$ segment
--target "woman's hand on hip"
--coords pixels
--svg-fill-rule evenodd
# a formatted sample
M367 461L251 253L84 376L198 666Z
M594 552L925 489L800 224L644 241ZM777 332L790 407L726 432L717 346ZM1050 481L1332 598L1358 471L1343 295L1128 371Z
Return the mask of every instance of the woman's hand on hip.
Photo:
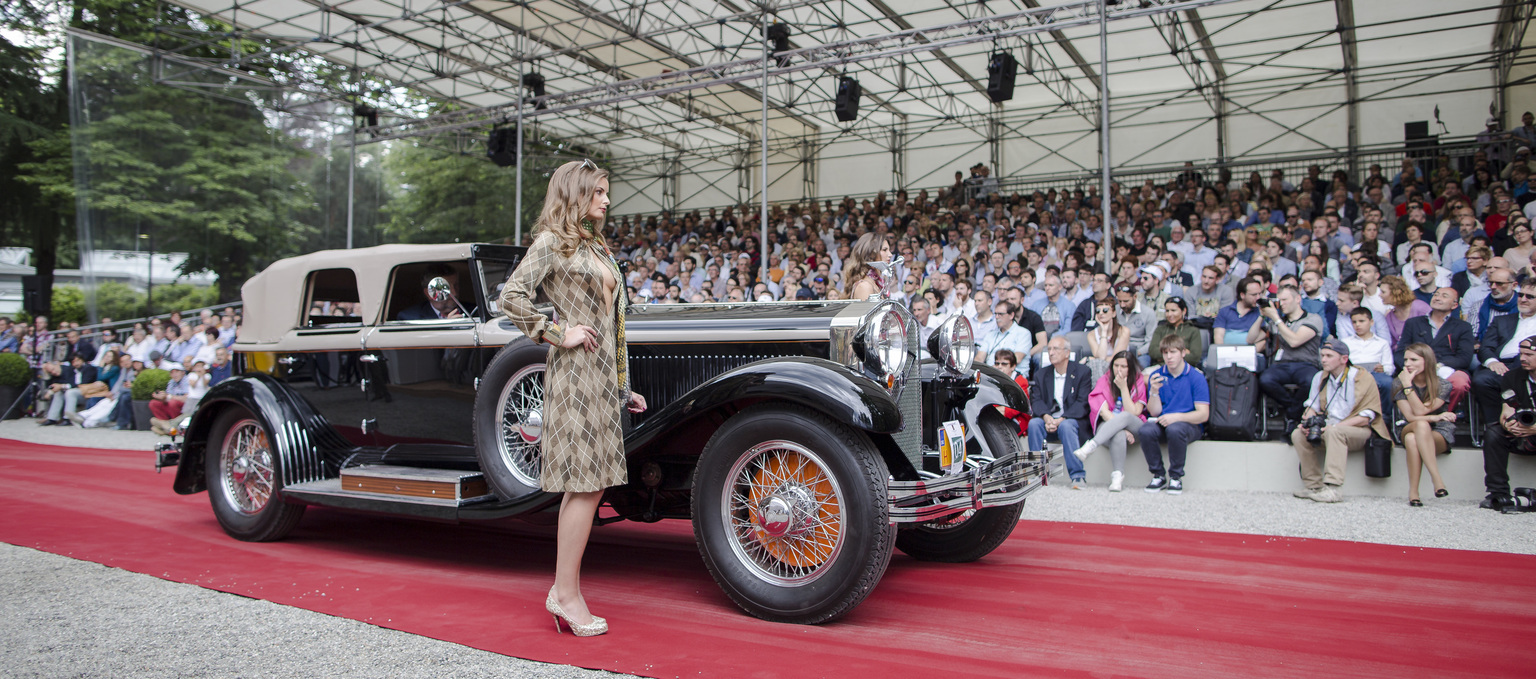
M626 403L627 410L632 413L639 413L643 412L648 408L644 397L636 393L631 392Z
M597 351L598 347L597 333L593 328L583 325L573 325L565 331L562 342L558 345L564 348L571 349L583 346L589 351Z

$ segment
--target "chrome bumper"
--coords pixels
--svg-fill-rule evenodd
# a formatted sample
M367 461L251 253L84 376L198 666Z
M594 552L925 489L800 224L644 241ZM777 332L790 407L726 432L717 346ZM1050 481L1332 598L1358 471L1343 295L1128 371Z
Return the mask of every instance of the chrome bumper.
M995 460L971 467L959 474L915 481L888 481L889 520L895 523L929 522L964 511L1018 503L1039 488L1045 481L1047 466L1052 457L1050 450L1036 453L1011 453Z

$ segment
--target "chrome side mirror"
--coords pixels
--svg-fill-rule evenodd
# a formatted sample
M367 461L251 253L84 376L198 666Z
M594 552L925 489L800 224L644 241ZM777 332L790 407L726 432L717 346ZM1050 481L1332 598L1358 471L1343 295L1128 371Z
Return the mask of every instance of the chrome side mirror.
M434 277L428 283L426 287L426 293L431 300L435 302L441 302L446 301L452 298L452 294L450 286L446 279L442 277Z

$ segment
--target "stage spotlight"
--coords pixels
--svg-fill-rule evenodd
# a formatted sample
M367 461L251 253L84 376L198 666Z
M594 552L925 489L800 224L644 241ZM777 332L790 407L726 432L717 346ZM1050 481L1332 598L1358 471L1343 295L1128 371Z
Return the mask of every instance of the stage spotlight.
M772 45L772 51L776 54L789 51L790 47L789 42L790 30L787 25L775 22L767 27L767 36ZM781 67L788 65L788 59L780 57L777 61Z
M861 88L858 82L851 77L843 76L839 78L836 92L835 113L838 120L842 122L848 122L856 120L858 113L859 100L861 95Z
M367 119L367 127L377 127L379 123L378 110L373 107L365 105L355 105L353 112L354 119L359 117Z
M1012 99L1017 71L1017 61L1009 52L995 52L990 56L987 69L988 73L988 80L987 93L992 102L997 103Z
M508 167L516 164L520 146L516 127L496 127L491 131L487 146L487 157L500 167Z
M522 85L530 90L533 97L537 98L546 96L545 85L545 78L539 73L533 72L522 75ZM545 109L546 105L542 100L536 103L535 109L540 110Z

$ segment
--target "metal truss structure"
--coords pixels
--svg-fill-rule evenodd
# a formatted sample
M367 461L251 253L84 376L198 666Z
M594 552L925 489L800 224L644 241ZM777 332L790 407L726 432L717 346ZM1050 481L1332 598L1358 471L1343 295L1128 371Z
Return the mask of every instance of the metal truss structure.
M238 71L303 50L388 87L324 85L299 73L270 83L323 101L379 107L379 123L359 129L357 144L406 139L476 154L493 124L522 124L604 157L627 191L633 211L823 196L948 184L947 173L983 158L1003 177L1092 171L1102 166L1102 129L1114 136L1116 167L1187 159L1221 162L1256 154L1356 149L1400 138L1400 123L1428 118L1428 103L1444 109L1457 134L1476 132L1488 110L1513 126L1506 100L1512 68L1532 62L1522 51L1533 0L1121 0L1102 5L1096 0L172 0L233 27L217 35L177 35L156 49L174 67L167 80L194 69ZM1021 64L1014 99L996 104L986 96L988 54L1011 52ZM845 74L860 81L864 95L857 121L844 124L833 116L836 78ZM239 42L243 37L266 47L217 59L193 59L190 48ZM397 104L401 90L420 93L442 103L431 112ZM1107 24L1107 70L1082 56L1098 53L1100 22ZM764 29L776 23L789 28L785 45L767 43ZM537 97L523 82L529 73L542 76L546 94Z

